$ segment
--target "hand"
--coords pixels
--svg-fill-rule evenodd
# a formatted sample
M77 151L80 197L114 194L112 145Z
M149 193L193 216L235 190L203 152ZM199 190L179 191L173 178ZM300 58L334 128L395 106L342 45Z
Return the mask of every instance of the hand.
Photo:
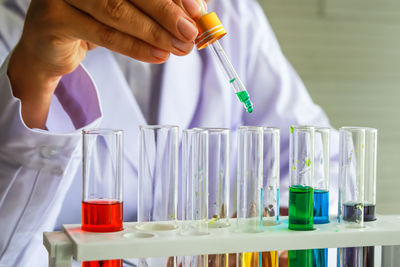
M87 52L99 45L120 53L142 61L154 63L161 63L166 61L171 53L181 56L190 52L193 47L193 41L198 33L194 21L200 14L200 7L195 0L49 0L32 0L26 16L24 28L21 38L10 58L8 72L14 95L22 100L22 117L29 128L44 128L52 95L62 75L72 72L84 58Z

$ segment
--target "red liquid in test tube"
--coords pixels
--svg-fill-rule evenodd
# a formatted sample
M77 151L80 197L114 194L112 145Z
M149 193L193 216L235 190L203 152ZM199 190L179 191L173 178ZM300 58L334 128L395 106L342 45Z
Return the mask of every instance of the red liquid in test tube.
M93 232L112 232L119 231L123 230L123 225L122 223L123 219L122 202L109 200L89 200L91 201L82 202L82 230Z
M121 231L123 228L123 203L118 201L106 200L89 200L91 201L82 202L82 229L86 231L95 232L110 232ZM116 260L94 261L86 262L82 262L82 267L122 267L122 260L118 259Z
M108 233L117 232L123 230L123 197L122 193L123 183L123 131L115 129L86 129L82 131L83 140L82 138L82 168L83 172L82 183L82 223L81 230L89 232L98 233L99 237L104 233ZM105 259L103 260L98 260L82 262L82 267L122 267L123 263L122 259ZM103 251L100 248L98 252L100 259Z

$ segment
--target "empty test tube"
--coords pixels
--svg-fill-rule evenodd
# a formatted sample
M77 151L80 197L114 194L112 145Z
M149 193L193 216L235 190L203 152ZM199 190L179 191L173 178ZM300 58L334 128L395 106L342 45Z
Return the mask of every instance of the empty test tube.
M279 194L280 172L280 129L273 127L263 127L263 186L262 190L263 210L263 227L276 226L279 222ZM255 253L251 253L253 258L257 258L256 254L261 254L260 265L260 267L278 267L278 251L266 251L268 252Z
M138 225L136 228L140 231L159 231L163 232L172 231L176 231L177 227L178 161L178 126L161 125L147 126L140 126L139 135L139 160L138 183ZM162 258L148 258L139 260L138 267L157 266L176 266L176 257L164 257Z
M238 155L237 178L237 214L238 230L245 232L262 232L262 198L261 194L262 189L263 155L263 127L250 127L242 126L239 127L238 140Z
M276 225L279 221L279 194L280 172L280 129L273 127L264 127L263 130L263 188L262 192L263 202L263 226Z
M183 201L182 206L182 212L184 223L182 229L182 234L195 235L208 234L208 133L206 130L196 129L188 129L183 131L182 142L182 197Z

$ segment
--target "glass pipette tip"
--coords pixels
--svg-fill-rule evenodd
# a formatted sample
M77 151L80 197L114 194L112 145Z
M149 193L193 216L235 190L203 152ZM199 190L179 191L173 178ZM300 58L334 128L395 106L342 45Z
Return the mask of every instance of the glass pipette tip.
M221 46L218 40L208 46L211 50L216 58L217 58L229 81L229 82L233 87L234 91L238 98L244 105L248 113L253 113L253 105L250 99L250 97L242 82L239 77L228 58L225 52Z
M208 45L208 46L219 63L225 74L228 79L229 83L233 86L234 91L239 100L243 103L248 113L253 113L253 105L251 101L248 93L238 75L218 40L215 40ZM201 15L203 16L207 14L207 8L206 3L202 0L198 0L201 10Z

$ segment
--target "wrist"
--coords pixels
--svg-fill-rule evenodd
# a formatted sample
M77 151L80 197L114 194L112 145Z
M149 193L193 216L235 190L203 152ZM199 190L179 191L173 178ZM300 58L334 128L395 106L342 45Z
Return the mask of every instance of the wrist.
M26 125L31 128L39 128L44 129L51 100L55 90L61 78L61 76L51 74L50 72L44 70L36 60L25 51L21 46L17 45L10 57L7 73L11 84L13 95L21 100L22 110L21 110L23 119Z

